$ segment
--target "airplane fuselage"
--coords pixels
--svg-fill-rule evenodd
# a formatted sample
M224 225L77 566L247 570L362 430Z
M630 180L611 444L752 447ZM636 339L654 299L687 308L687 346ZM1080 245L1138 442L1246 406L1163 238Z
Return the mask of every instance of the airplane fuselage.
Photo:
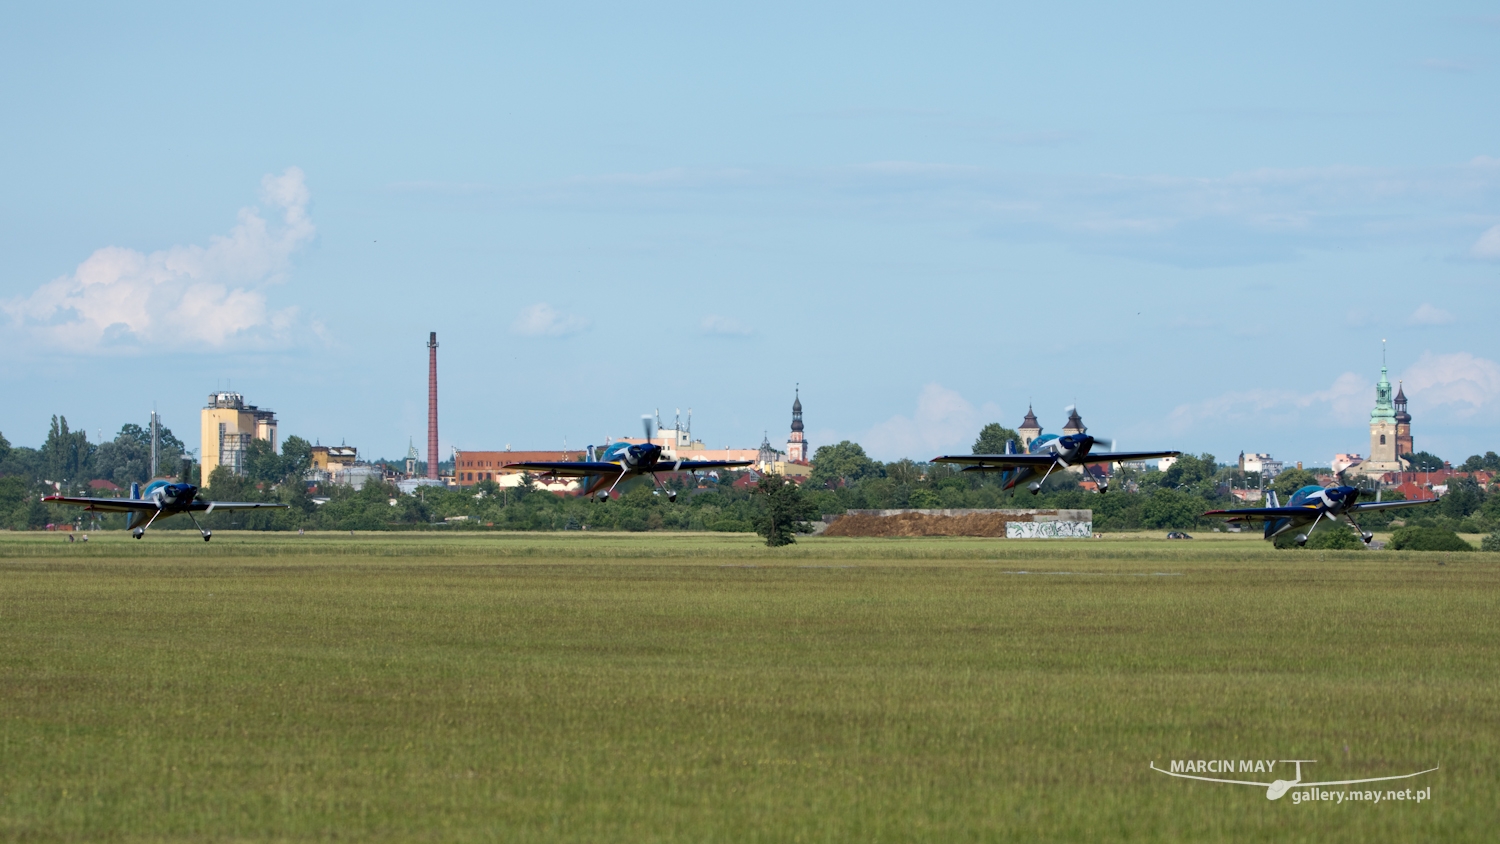
M1063 436L1047 435L1039 437L1030 443L1026 453L1036 455L1046 455L1054 457L1061 466L1067 467L1087 457L1095 442L1094 438L1085 434L1072 434ZM1036 467L1024 466L1002 473L1002 488L1009 489L1032 478L1045 475L1045 470L1039 472Z

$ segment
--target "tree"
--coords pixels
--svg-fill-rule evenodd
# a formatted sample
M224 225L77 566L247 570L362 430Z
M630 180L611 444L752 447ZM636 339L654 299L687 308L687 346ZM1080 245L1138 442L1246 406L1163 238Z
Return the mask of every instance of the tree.
M765 538L767 546L776 547L795 543L795 533L809 531L807 520L816 514L802 497L800 488L780 475L768 474L762 476L756 488L757 507L753 522L756 533Z
M150 481L151 436L149 429L132 423L125 423L112 441L101 442L93 454L91 475L124 486L130 483ZM186 450L185 445L164 426L158 429L158 475L169 476L176 473L178 464Z
M1171 488L1158 488L1152 492L1141 508L1141 520L1144 527L1154 529L1180 529L1194 527L1200 518L1204 508L1202 499L1196 496L1180 490Z
M972 454L1006 454L1006 442L1015 442L1017 451L1021 451L1021 439L1018 433L997 423L989 423L983 427L972 447Z
M1408 461L1411 471L1437 471L1444 468L1444 461L1436 455L1423 451L1412 454L1401 455L1402 459Z
M311 452L313 445L297 435L292 435L285 438L282 443L283 477L281 482L285 483L294 479L300 482L312 465Z
M50 480L56 481L69 480L77 481L84 480L91 454L91 448L83 431L70 432L65 417L54 415L48 437L42 448L43 466Z
M1183 454L1162 474L1161 485L1168 487L1188 487L1213 478L1218 470L1215 455L1205 453L1195 457L1190 454Z
M911 486L919 482L924 474L922 467L908 458L903 458L898 461L886 464L884 468L887 476L893 479L899 484Z
M879 466L867 456L862 447L846 439L835 445L823 446L817 449L813 458L811 480L821 486L852 483L867 478L879 477L883 474Z
M1500 472L1500 455L1493 451L1488 451L1482 456L1476 454L1471 456L1459 467L1462 471L1471 472L1483 471Z
M1270 486L1280 497L1284 505L1295 491L1305 486L1321 486L1316 475L1302 469L1288 469L1278 474Z
M1466 477L1454 477L1449 479L1447 493L1442 496L1436 508L1444 515L1460 520L1480 510L1485 502L1485 494L1476 481Z

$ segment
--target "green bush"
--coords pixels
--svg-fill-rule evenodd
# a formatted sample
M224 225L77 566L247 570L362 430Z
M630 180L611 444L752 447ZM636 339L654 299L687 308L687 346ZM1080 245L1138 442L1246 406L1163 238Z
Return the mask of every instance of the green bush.
M1306 532L1306 526L1278 535L1273 541L1274 547L1281 550L1302 548L1314 550L1357 550L1363 548L1364 544L1350 527L1344 524L1323 521L1308 536L1308 540L1305 546L1297 546L1296 535Z
M1349 526L1336 523L1328 525L1321 525L1310 535L1305 548L1320 550L1357 550L1363 548L1364 544Z
M1473 551L1473 547L1451 530L1435 527L1407 526L1395 530L1387 547L1394 550L1437 551Z
M1500 551L1500 529L1484 538L1481 544L1481 550L1486 551Z

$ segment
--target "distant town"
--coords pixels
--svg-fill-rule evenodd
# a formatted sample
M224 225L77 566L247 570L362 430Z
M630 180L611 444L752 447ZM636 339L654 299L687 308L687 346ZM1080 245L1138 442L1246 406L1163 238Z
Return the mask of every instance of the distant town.
M276 412L235 391L214 390L201 409L197 455L153 413L145 426L126 423L112 441L92 442L57 416L42 447L13 446L0 437L0 517L10 529L73 529L109 523L97 514L62 511L38 500L47 492L119 497L158 478L197 484L215 498L286 503L285 511L207 516L220 527L390 529L432 527L523 529L666 529L749 530L752 518L751 492L762 477L777 476L800 487L812 511L825 516L862 508L979 508L1039 506L1090 508L1100 529L1215 528L1201 518L1206 509L1264 501L1268 490L1289 492L1307 485L1355 484L1392 499L1446 499L1431 517L1453 528L1486 533L1500 526L1500 496L1492 492L1500 461L1494 452L1472 456L1457 465L1417 449L1405 387L1390 382L1384 363L1375 384L1366 451L1335 454L1326 467L1288 465L1269 452L1243 451L1230 463L1207 454L1099 466L1098 475L1073 466L1046 479L1035 496L949 465L902 460L880 464L853 441L816 445L807 441L800 386L791 389L786 438L765 436L758 446L711 448L694 431L692 410L647 418L643 437L605 437L600 444L576 450L455 449L447 456L438 454L438 344L435 332L428 338L428 422L425 455L412 438L404 459L365 458L357 445L280 435ZM607 506L594 506L580 497L581 479L516 469L517 464L591 461L619 443L657 445L664 468L642 489L610 486ZM1024 453L1049 437L1030 407L1015 429L994 422L975 432L974 454ZM742 468L693 473L667 471L676 460L742 461ZM1088 428L1075 407L1059 429L1061 436L1084 434Z

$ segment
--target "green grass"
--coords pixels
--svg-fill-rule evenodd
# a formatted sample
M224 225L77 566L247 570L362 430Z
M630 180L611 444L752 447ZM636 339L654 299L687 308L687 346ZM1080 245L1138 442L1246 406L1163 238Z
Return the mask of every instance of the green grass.
M207 546L191 534L93 535L86 547L41 534L0 534L0 840L627 840L631 841L1202 840L1266 841L1487 840L1500 825L1500 554L1277 552L1255 538L1213 537L1187 543L1124 535L1094 541L808 540L774 551L740 535L434 534L288 536L223 532ZM1175 780L1148 770L1153 759L1318 758L1308 773L1325 780L1442 769L1414 784L1433 786L1432 802L1333 805L1267 801L1261 789Z

